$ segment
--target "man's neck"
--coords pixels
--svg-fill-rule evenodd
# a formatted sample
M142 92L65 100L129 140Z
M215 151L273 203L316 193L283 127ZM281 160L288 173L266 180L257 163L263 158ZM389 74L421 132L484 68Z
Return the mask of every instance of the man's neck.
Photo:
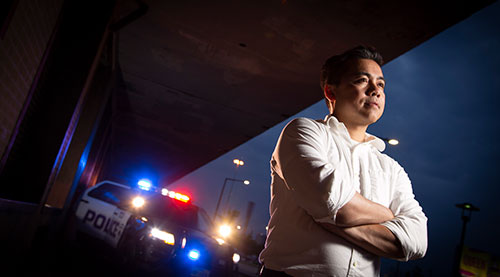
M352 139L359 142L365 142L366 135L366 131L368 127L368 125L357 124L341 118L337 115L335 113L331 113L331 115L335 117L338 121L343 123L345 126L351 138Z
M358 125L348 124L344 123L344 124L346 127L351 138L352 139L359 142L365 142L366 135L366 131L368 126L364 126Z

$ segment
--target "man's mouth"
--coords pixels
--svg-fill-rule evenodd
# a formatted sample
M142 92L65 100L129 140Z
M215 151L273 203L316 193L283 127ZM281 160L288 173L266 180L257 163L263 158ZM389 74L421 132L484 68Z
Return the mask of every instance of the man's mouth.
M380 108L379 104L376 102L367 101L366 103L365 101L365 105L367 105L371 107L375 107Z

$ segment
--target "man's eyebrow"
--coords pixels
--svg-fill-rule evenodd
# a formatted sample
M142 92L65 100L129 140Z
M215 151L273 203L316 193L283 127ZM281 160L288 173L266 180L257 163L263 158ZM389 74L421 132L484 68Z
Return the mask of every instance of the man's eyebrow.
M358 72L354 75L358 76L360 75L364 75L368 77L372 77L373 75L367 72ZM378 75L377 80L381 80L385 81L384 77L380 76L379 77Z

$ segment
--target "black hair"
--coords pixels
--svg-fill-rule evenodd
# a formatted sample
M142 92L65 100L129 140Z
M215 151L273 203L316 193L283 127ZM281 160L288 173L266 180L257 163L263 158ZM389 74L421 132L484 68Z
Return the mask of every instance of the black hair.
M321 70L320 79L320 85L323 92L325 85L330 84L339 84L342 77L342 74L346 71L350 61L354 59L370 59L376 62L379 66L383 66L383 59L381 54L377 52L375 48L371 47L362 46L358 46L350 49L339 55L335 55L326 60ZM329 100L325 96L325 100L328 108L330 108Z

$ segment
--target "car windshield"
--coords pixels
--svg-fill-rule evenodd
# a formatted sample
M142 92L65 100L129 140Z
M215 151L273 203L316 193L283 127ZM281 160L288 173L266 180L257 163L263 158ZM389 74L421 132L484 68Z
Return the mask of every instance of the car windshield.
M180 201L172 199L171 198L159 195L155 195L148 199L146 204L143 209L143 211L146 215L160 218L168 221L172 221L182 226L195 229L199 229L198 216L198 207L188 203L184 203Z
M199 207L198 208L198 216L199 220L198 224L199 226L199 230L200 230L208 234L214 231L213 223L206 211L203 208Z

